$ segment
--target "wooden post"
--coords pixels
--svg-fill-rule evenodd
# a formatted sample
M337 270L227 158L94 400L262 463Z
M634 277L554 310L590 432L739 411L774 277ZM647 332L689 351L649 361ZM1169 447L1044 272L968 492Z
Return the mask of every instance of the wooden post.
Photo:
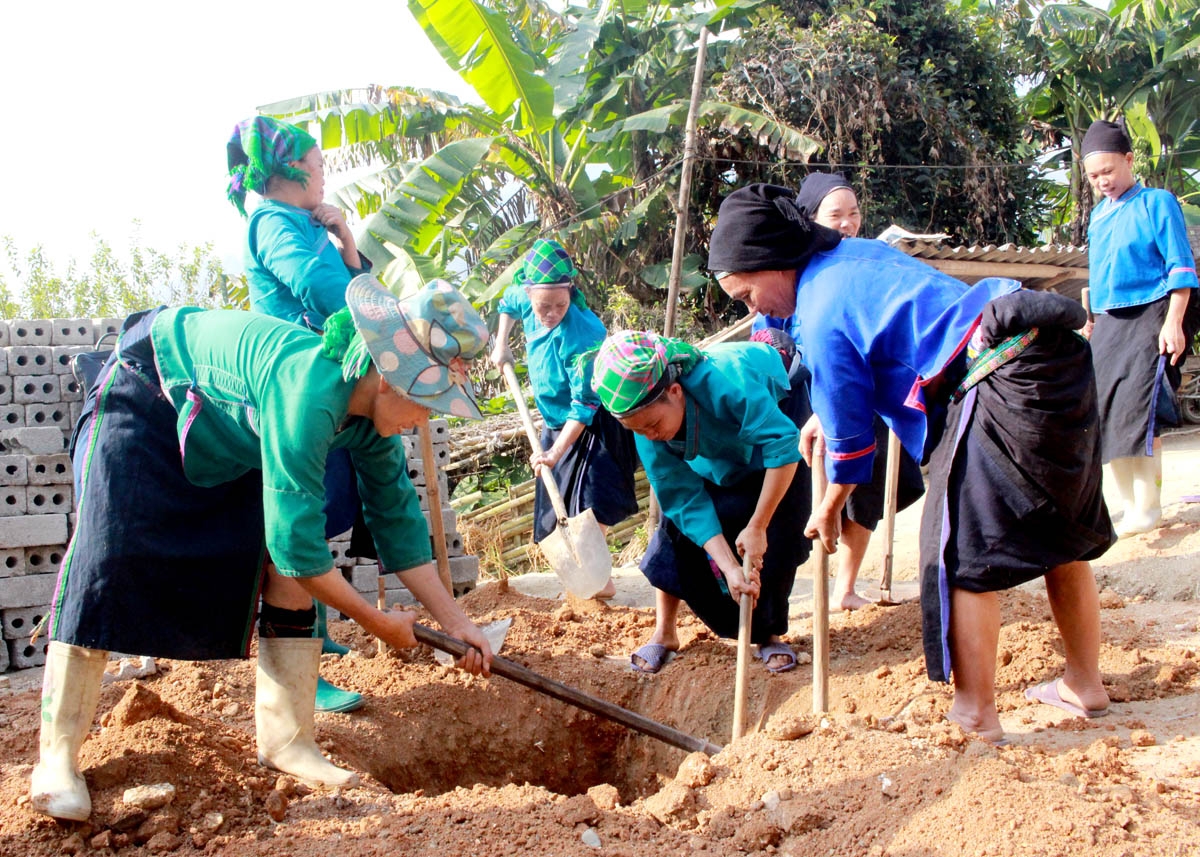
M432 540L438 575L447 592L453 597L453 588L449 566L437 468L433 450L432 434L427 420L417 427L421 445L423 463L426 479L426 492L430 518L430 532Z
M820 714L828 711L829 633L828 596L828 573L829 567L828 554L818 538L812 543L816 559L813 570L813 712ZM818 508L824 497L827 485L825 470L824 453L814 450L812 467L813 511Z

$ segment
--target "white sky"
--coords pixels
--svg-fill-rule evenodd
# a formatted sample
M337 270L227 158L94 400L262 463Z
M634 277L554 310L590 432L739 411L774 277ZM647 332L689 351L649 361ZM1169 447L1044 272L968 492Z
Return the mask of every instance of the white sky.
M195 245L210 241L229 271L240 271L244 222L226 199L225 145L236 122L254 114L256 106L313 92L378 84L424 86L467 96L471 91L446 65L416 24L403 0L346 0L342 2L231 0L188 2L133 0L37 0L5 4L0 25L0 71L6 117L0 130L0 160L5 170L0 198L0 234L13 237L23 252L40 243L60 271L71 257L86 266L93 230L115 247L123 248L140 219L140 244L169 253L183 242Z

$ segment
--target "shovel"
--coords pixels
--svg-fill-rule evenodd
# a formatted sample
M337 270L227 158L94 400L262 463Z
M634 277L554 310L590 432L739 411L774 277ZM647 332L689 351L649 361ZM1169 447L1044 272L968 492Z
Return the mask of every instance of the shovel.
M612 574L612 558L604 535L591 509L584 510L581 514L568 518L563 500L549 467L542 467L541 477L557 518L557 528L539 543L549 562L565 588L570 594L583 599L590 599L606 585ZM506 362L501 367L509 390L515 401L532 449L535 453L543 451L512 365Z
M894 431L889 430L886 466L884 524L884 550L883 567L880 584L880 596L877 603L882 606L896 606L900 603L892 599L892 582L894 559L894 543L895 521L897 512L898 482L901 446L899 439Z

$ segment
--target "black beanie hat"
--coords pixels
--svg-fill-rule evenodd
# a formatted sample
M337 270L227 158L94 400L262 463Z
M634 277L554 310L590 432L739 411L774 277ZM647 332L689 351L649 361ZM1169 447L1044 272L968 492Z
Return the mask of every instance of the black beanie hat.
M840 233L813 223L797 205L795 193L789 188L757 182L735 190L722 202L710 241L708 267L710 271L741 273L768 270L802 270L813 254L835 247L841 239Z
M811 173L804 179L796 196L797 205L810 219L814 219L822 201L829 193L842 188L853 190L843 175L836 173Z
M1121 124L1104 120L1096 120L1090 126L1085 134L1081 149L1081 157L1086 158L1089 154L1098 153L1113 153L1124 154L1132 151L1130 139Z

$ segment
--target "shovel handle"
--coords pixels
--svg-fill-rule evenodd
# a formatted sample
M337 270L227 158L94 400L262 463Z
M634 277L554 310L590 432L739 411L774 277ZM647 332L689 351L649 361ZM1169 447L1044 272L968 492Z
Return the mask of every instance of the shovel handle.
M739 602L739 624L737 644L737 655L735 677L735 692L732 723L732 738L736 740L745 734L745 704L749 674L751 633L752 627L752 612L751 595L742 593ZM743 576L746 581L750 580L751 564L749 553L743 559Z
M515 401L532 450L535 453L544 451L535 428L512 364L506 361L501 367L503 375L510 393ZM548 468L542 467L541 477L557 518L561 522L565 522L567 518L566 508L557 486Z
M491 667L492 672L537 691L660 740L672 746L692 752L699 751L712 756L723 748L704 739L700 739L567 685L541 675L519 664L498 656L493 656ZM421 642L459 657L466 653L471 647L464 641L415 623L412 629L416 638Z
M829 566L828 555L819 537L812 542L816 561L813 568L813 713L823 713L828 711L829 630L828 580ZM812 509L817 509L826 494L827 480L825 469L825 454L814 451L812 462Z
M881 599L890 602L894 560L894 538L898 499L898 482L901 446L899 439L894 431L889 430L886 464L884 526L884 559L880 585Z

